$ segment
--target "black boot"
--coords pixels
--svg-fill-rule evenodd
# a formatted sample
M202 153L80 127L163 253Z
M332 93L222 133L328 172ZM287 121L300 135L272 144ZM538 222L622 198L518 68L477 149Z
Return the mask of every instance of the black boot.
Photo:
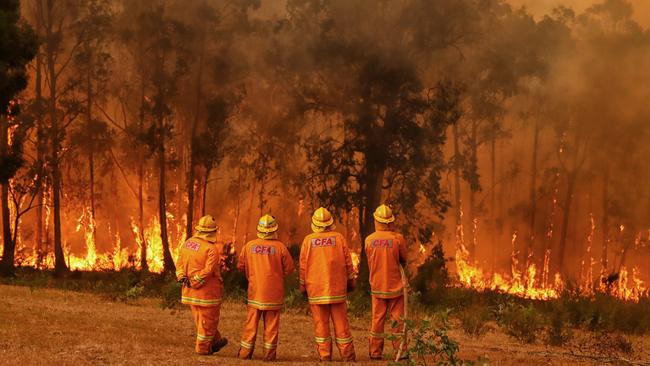
M224 347L228 344L228 339L224 337L223 337L218 340L214 342L211 349L212 353L216 353L218 352Z

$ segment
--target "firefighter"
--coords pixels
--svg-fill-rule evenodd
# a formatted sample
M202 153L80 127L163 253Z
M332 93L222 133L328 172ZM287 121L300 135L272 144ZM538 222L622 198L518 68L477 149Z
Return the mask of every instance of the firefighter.
M400 267L405 265L407 256L405 237L393 230L393 224L395 217L389 207L382 204L374 211L375 231L365 239L365 246L369 269L372 304L372 322L370 330L369 349L370 359L381 360L384 344L384 326L387 315L395 324L391 331L395 338L392 343L396 353L402 344L404 357L407 357L405 351L405 342L403 342L404 288Z
M294 271L293 261L287 247L277 237L278 225L274 217L269 215L265 215L260 218L257 227L257 234L258 238L249 242L242 248L238 262L238 269L245 273L248 283L247 317L243 332L238 356L242 359L252 359L259 321L263 318L264 326L264 361L275 361L278 341L280 310L283 306L284 296L283 278Z
M209 215L201 217L197 225L195 234L182 245L178 258L176 276L178 281L182 283L182 303L190 306L197 331L195 351L202 355L209 355L217 352L227 344L228 340L220 335L218 327L223 286L221 275L221 263L223 252L223 246L216 243L217 226L214 218Z
M347 316L347 292L354 288L354 274L351 256L344 237L340 233L333 231L335 227L333 217L327 209L320 207L314 213L311 220L311 226L313 233L306 236L303 241L300 254L300 291L307 296L314 324L316 348L321 361L331 361L332 355L332 339L330 331L330 318L333 323L336 343L341 357L344 361L355 361L356 357Z

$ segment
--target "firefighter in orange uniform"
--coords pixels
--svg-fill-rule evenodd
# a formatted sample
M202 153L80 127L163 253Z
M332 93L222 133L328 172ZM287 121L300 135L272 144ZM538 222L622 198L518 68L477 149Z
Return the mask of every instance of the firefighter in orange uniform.
M354 288L354 275L351 257L344 237L340 233L332 231L334 227L334 219L328 210L321 207L314 212L311 223L313 233L306 236L302 243L300 255L300 291L307 295L314 323L316 348L321 361L331 361L332 355L332 340L330 330L330 317L333 323L335 336L335 341L342 359L346 361L355 361L355 353L347 315L347 292Z
M190 306L197 330L195 351L202 355L209 355L217 352L227 344L227 339L222 337L218 330L223 283L221 277L221 259L223 248L222 244L216 244L216 236L217 226L215 220L212 216L208 215L200 218L197 226L195 235L186 241L181 248L176 265L177 266L176 277L183 284L181 302Z
M283 278L294 271L294 264L288 249L277 237L278 224L273 216L265 215L258 221L257 232L258 239L249 242L242 248L238 262L238 269L246 274L248 281L248 307L247 318L240 343L239 358L244 359L252 358L258 327L259 320L264 319L264 361L275 361L278 341L280 310L283 306L284 296Z
M370 359L381 359L384 345L384 326L387 314L397 325L392 330L392 335L397 338L392 342L396 353L398 351L402 340L404 305L403 285L400 266L405 265L407 256L406 243L402 235L394 231L392 226L395 219L391 209L385 205L381 205L374 211L375 227L376 231L365 239L365 247L370 275L370 282L372 302L372 322L370 330ZM407 357L405 351L403 357Z

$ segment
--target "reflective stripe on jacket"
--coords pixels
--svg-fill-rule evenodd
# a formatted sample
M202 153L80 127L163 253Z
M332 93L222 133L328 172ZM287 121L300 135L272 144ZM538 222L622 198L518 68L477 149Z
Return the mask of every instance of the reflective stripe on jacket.
M191 287L184 286L182 290L182 296L181 301L183 304L200 306L216 306L220 304L223 290L223 284L220 272L221 257L223 249L223 245L210 242L195 236L193 236L184 243L180 249L178 259L176 265L177 269L176 274L178 280L186 276L190 281Z
M249 242L242 248L238 262L238 269L246 274L248 281L248 306L261 310L274 310L282 308L284 299L284 285L283 280L286 276L294 271L294 266L293 261L289 252L285 245L280 241L272 239L256 239Z
M367 255L370 275L369 280L371 288L371 295L380 298L394 298L402 295L403 291L403 287L400 270L400 261L406 261L407 252L405 239L401 234L391 231L376 231L368 236L365 241L365 247Z
M332 304L346 301L347 293L347 281L353 278L353 267L349 250L345 238L339 233L331 231L313 233L306 236L302 243L300 257L300 283L305 286L310 304Z

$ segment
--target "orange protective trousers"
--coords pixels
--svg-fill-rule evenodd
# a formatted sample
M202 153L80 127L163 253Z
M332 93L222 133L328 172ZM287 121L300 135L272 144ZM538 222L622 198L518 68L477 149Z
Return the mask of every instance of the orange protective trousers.
M259 321L263 318L264 326L264 341L263 345L264 351L264 361L275 361L279 334L279 330L280 310L261 310L248 306L247 317L243 332L238 356L242 359L248 359L252 358L256 339Z
M201 306L191 305L191 310L197 331L195 351L200 354L211 354L212 345L222 338L218 330L218 326L220 313L220 306L211 306L207 307Z
M396 338L392 343L396 353L404 336L403 329L404 301L404 296L388 299L372 296L372 320L370 332L369 347L369 353L371 358L381 358L383 353L385 333L384 335L384 327L387 314L391 322L395 324L391 332ZM406 342L402 348L406 351Z
M343 361L355 361L356 357L347 315L347 305L345 301L340 303L316 305L311 303L310 307L315 327L315 334L316 348L321 361L331 361L332 357L332 339L330 331L330 319L331 317L334 328L336 344L339 350L340 355Z

